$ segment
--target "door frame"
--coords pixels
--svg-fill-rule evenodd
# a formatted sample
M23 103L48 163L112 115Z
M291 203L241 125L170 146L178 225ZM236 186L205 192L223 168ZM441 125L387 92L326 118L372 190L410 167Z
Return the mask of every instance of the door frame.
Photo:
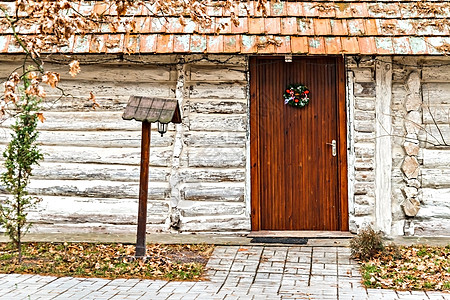
M337 203L339 204L338 215L339 229L342 231L349 231L348 200L348 177L347 154L347 120L346 97L346 83L344 57L340 56L331 56L336 58L336 76L337 82L336 87L338 119L337 133L338 147L338 195L339 199ZM260 59L277 59L284 60L284 56L253 56L249 59L250 81L249 79L250 89L250 190L250 205L251 231L257 231L261 230L261 217L259 188L260 184L260 162L259 153L260 145L259 129L260 122L259 117L259 106L256 100L256 85L253 83L255 79L253 75L256 73L256 62Z

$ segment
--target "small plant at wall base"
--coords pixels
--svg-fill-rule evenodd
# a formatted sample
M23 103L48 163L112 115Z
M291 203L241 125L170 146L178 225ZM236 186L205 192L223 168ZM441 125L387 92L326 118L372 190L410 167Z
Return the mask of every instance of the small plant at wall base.
M36 129L39 118L43 121L42 115L37 112L39 109L40 98L26 93L32 86L30 78L22 77L24 87L20 94L20 99L15 102L16 109L15 124L11 126L12 131L11 140L3 154L6 170L1 176L1 181L6 191L10 196L0 204L0 224L6 229L5 233L17 247L19 263L22 259L21 243L23 235L27 232L31 224L27 221L28 209L34 206L41 199L29 195L27 189L34 165L38 165L39 161L43 159L43 155L38 148L37 141L38 133Z
M382 232L376 232L370 225L365 228L360 230L357 236L353 238L350 242L351 253L354 258L359 259L365 261L372 258L375 255L384 250L384 243L382 239Z

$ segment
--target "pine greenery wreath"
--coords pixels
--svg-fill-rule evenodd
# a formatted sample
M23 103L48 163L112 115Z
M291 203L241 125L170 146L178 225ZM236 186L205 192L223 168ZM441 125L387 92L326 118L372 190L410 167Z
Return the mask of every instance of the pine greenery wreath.
M306 106L309 102L310 99L309 96L310 91L308 89L305 85L297 84L290 84L286 89L283 95L285 100L285 104L288 104L295 107L302 107Z

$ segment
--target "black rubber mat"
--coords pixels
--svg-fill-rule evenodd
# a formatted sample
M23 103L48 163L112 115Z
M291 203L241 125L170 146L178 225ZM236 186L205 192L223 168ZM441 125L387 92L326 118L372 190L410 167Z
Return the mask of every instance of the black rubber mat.
M307 244L308 240L307 238L293 238L275 237L253 237L250 242L253 243L265 243L284 244Z

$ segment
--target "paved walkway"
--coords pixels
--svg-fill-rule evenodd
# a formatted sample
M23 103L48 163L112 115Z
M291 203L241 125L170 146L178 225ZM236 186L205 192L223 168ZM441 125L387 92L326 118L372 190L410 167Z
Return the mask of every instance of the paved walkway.
M207 300L222 299L271 299L411 299L417 300L426 299L450 299L450 294L434 292L408 292L362 288L361 279L356 263L350 259L349 249L344 247L299 247L237 246L218 246L208 264L208 273L209 281L193 282L168 282L159 280L119 279L115 280L41 276L34 275L0 274L0 299L14 300L23 299L35 300L40 299L189 299Z

